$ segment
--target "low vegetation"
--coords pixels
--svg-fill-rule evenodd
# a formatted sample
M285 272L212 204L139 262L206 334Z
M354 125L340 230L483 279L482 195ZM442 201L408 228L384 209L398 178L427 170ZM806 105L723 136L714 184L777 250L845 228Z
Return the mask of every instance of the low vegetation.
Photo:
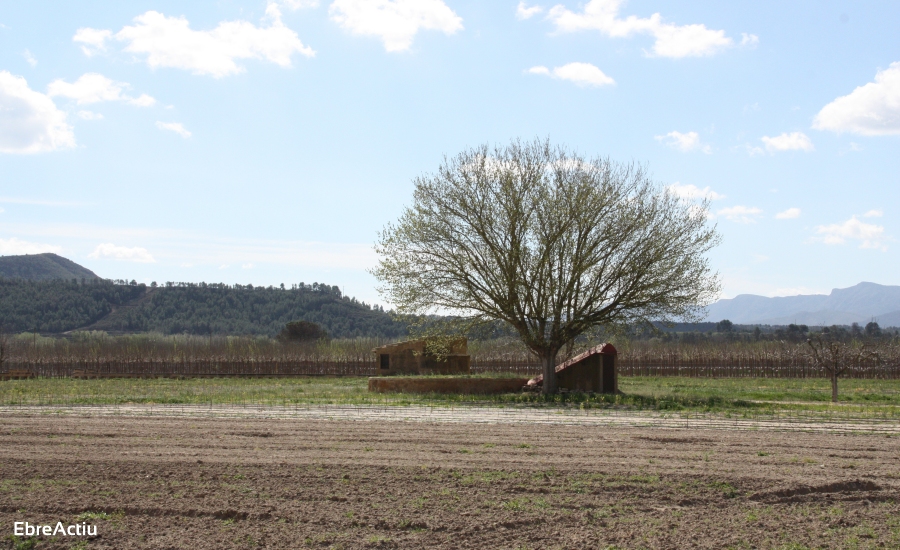
M482 395L368 393L366 377L300 377L299 378L123 379L76 380L61 378L45 378L0 382L0 406L42 405L58 406L148 404L171 405L297 406L320 405L422 405L429 406L478 405L657 411L667 413L708 413L746 417L785 416L804 416L825 419L874 418L900 420L900 381L854 380L845 382L844 401L840 406L830 405L830 387L828 379L711 379L676 377L620 377L621 395L593 395L573 393L544 396L540 394L516 393L486 396Z

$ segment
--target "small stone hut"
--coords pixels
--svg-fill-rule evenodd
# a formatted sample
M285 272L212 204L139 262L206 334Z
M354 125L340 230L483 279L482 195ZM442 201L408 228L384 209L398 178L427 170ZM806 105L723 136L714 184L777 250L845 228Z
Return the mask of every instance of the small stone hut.
M574 391L604 393L618 393L616 361L617 351L612 344L606 343L595 347L556 366L555 370L558 378L558 386L561 391ZM534 389L542 386L543 375L530 379L526 387Z
M449 342L450 353L440 360L436 356L426 353L426 339L420 339L401 342L372 349L377 357L377 372L379 376L402 374L470 374L470 357L467 353L467 338L460 338Z

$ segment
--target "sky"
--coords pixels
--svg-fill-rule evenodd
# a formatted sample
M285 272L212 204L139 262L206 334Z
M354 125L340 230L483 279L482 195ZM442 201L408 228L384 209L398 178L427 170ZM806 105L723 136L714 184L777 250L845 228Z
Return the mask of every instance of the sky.
M723 282L722 298L747 293L770 296L825 293L864 281L900 285L900 3L893 1L734 1L593 0L581 3L437 0L34 1L0 5L0 255L54 252L112 279L255 284L328 283L368 303L384 303L368 270L378 262L373 246L380 230L410 204L414 178L435 171L444 158L480 144L503 145L514 139L548 139L582 154L645 165L656 182L689 199L710 198L710 223L716 224L723 241L708 257Z

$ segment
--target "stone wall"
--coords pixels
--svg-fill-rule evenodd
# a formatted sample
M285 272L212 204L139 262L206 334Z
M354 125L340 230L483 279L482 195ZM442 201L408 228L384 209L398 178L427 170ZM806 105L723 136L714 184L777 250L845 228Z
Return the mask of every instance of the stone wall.
M389 392L408 393L448 393L471 394L491 394L520 392L523 386L528 382L528 378L442 378L420 377L370 377L368 387L370 392L385 393Z

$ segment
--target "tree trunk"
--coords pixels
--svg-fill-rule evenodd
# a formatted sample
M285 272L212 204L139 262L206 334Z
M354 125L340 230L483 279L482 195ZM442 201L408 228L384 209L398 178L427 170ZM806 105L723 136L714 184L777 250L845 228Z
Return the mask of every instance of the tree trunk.
M831 374L832 398L832 402L837 404L838 400L838 377L836 372Z
M555 394L558 392L558 378L555 370L556 364L556 353L549 355L545 355L541 357L543 376L542 393L546 395Z

